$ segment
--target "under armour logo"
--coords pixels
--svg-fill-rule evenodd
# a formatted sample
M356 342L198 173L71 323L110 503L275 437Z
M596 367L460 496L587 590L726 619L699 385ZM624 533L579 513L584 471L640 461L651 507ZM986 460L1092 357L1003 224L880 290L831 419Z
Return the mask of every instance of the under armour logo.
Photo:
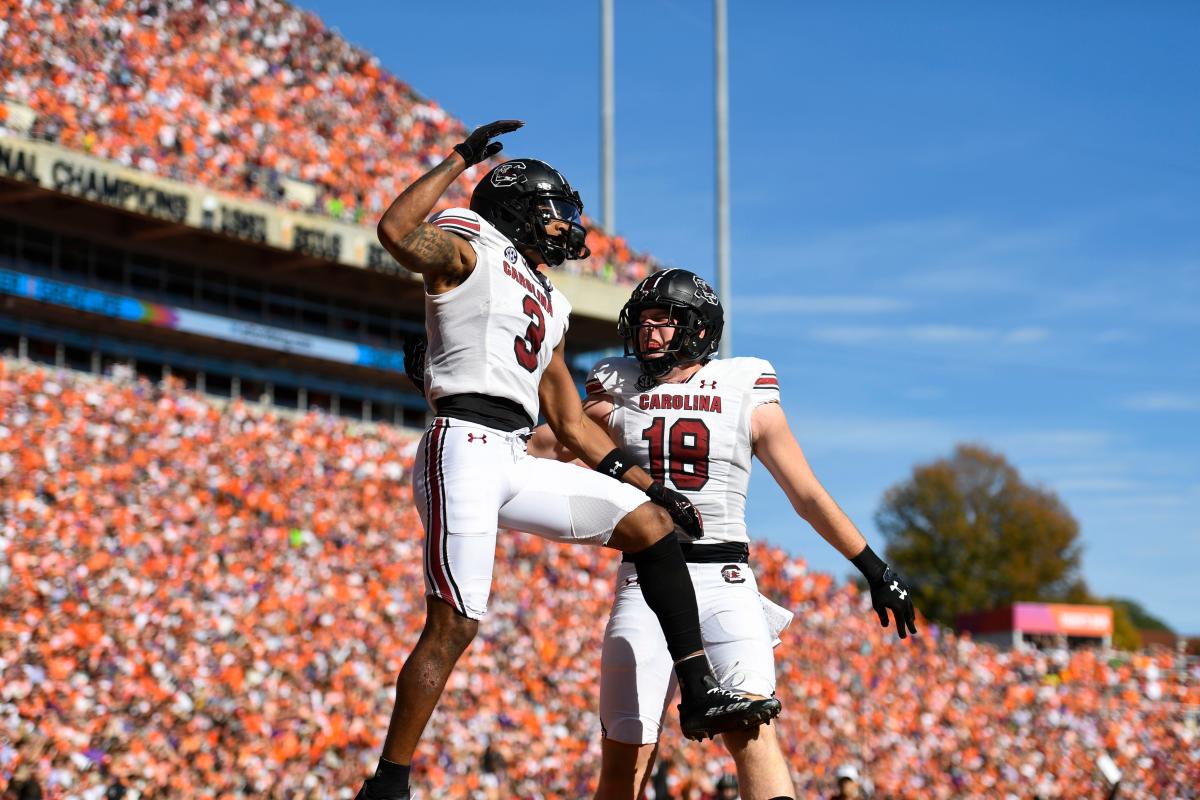
M713 380L714 381L701 380L700 385L702 389L708 388L717 389L717 381Z
M905 599L907 595L907 590L903 590L899 588L899 584L897 581L893 581L890 587L892 591L896 592L901 599Z
M610 475L615 477L620 471L623 466L623 462L619 461L614 461L610 470Z
M478 435L468 432L468 442L473 442L479 440L486 444L487 438L487 434Z

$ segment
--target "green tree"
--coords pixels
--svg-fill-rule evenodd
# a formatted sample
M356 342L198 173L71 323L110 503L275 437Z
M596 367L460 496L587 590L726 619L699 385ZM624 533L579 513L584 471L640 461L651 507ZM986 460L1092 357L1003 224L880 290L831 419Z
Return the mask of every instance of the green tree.
M1113 612L1113 626L1112 643L1117 649L1128 650L1138 650L1142 645L1142 638L1139 631L1139 627L1133 620L1128 608L1122 600L1104 600L1099 602L1110 607Z
M928 618L951 625L959 614L1001 606L1020 601L1086 601L1090 596L1079 574L1081 551L1078 524L1054 492L1026 483L1002 455L978 445L961 444L950 457L914 467L910 478L886 491L875 519L885 539L887 560L913 582L916 605Z
M1114 597L1105 602L1115 609L1123 608L1134 628L1138 630L1153 630L1174 633L1173 629L1161 619L1153 615L1138 602L1128 598Z

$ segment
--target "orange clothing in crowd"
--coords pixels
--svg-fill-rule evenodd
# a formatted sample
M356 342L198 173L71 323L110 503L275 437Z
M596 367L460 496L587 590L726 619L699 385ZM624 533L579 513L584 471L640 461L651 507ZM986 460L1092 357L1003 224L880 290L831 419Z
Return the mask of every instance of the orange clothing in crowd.
M282 2L111 3L98 0L0 0L0 95L28 105L38 115L29 134L149 172L246 198L285 205L283 179L300 180L317 188L316 202L306 210L372 226L396 195L448 153L468 132L463 123L386 71L371 54L353 47L312 14ZM562 270L633 284L657 268L651 258L631 252L623 240L592 229L587 241L597 255L587 260L567 262ZM471 167L446 195L439 208L467 205L472 186L492 164Z
M0 361L0 788L34 778L49 800L83 797L119 781L142 798L343 798L374 768L392 703L395 675L423 620L422 532L409 492L415 434L386 426L361 426L319 412L284 417L238 402L221 405L172 383L120 382ZM1005 652L924 624L919 636L900 643L868 612L869 597L761 543L753 552L761 590L797 613L778 650L781 740L802 798L830 793L838 765L856 763L878 798L1103 797L1096 757L1108 752L1125 775L1122 798L1193 798L1200 783L1200 667L1167 654ZM615 553L553 546L536 537L509 532L500 536L491 611L453 676L417 755L413 782L424 798L577 798L590 796L599 766L600 730L596 714L600 641L614 589ZM672 713L660 751L675 797L714 797L716 778L733 767L713 743L683 745Z

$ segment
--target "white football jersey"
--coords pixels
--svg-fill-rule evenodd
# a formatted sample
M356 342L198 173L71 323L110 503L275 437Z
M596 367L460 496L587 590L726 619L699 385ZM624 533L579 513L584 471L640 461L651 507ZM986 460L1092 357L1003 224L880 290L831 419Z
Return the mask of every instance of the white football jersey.
M534 422L539 416L538 386L544 371L568 327L570 302L530 265L507 237L476 213L456 207L439 213L429 222L470 242L478 262L469 277L460 285L442 295L425 294L427 344L425 380L430 403L447 396L472 392L519 402Z
M779 386L774 368L765 360L746 357L710 360L685 383L656 383L643 375L636 358L604 359L593 368L586 385L589 398L605 395L615 404L607 425L626 451L657 480L685 494L703 515L705 535L696 545L724 542L748 542L744 514L752 457L751 414L762 403L779 402Z

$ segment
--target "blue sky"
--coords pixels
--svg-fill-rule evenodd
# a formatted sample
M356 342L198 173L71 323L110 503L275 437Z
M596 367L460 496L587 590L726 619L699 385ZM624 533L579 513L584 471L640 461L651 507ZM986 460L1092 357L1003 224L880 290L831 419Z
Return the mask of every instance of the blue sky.
M873 517L884 489L964 440L1003 451L1027 478L1058 492L1082 524L1085 577L1097 593L1132 596L1183 632L1200 633L1200 175L1200 5L1188 3L843 4L736 2L729 9L733 255L732 321L736 353L770 358L780 373L786 409L818 475L868 537L879 543ZM527 120L527 128L509 138L508 155L534 154L555 164L577 185L593 213L600 214L598 3L357 3L302 1L399 76L471 125L509 116ZM639 248L710 277L714 275L711 13L707 4L688 0L617 0L617 229ZM796 516L761 467L751 484L751 531L808 558L813 567L845 574L847 565Z

